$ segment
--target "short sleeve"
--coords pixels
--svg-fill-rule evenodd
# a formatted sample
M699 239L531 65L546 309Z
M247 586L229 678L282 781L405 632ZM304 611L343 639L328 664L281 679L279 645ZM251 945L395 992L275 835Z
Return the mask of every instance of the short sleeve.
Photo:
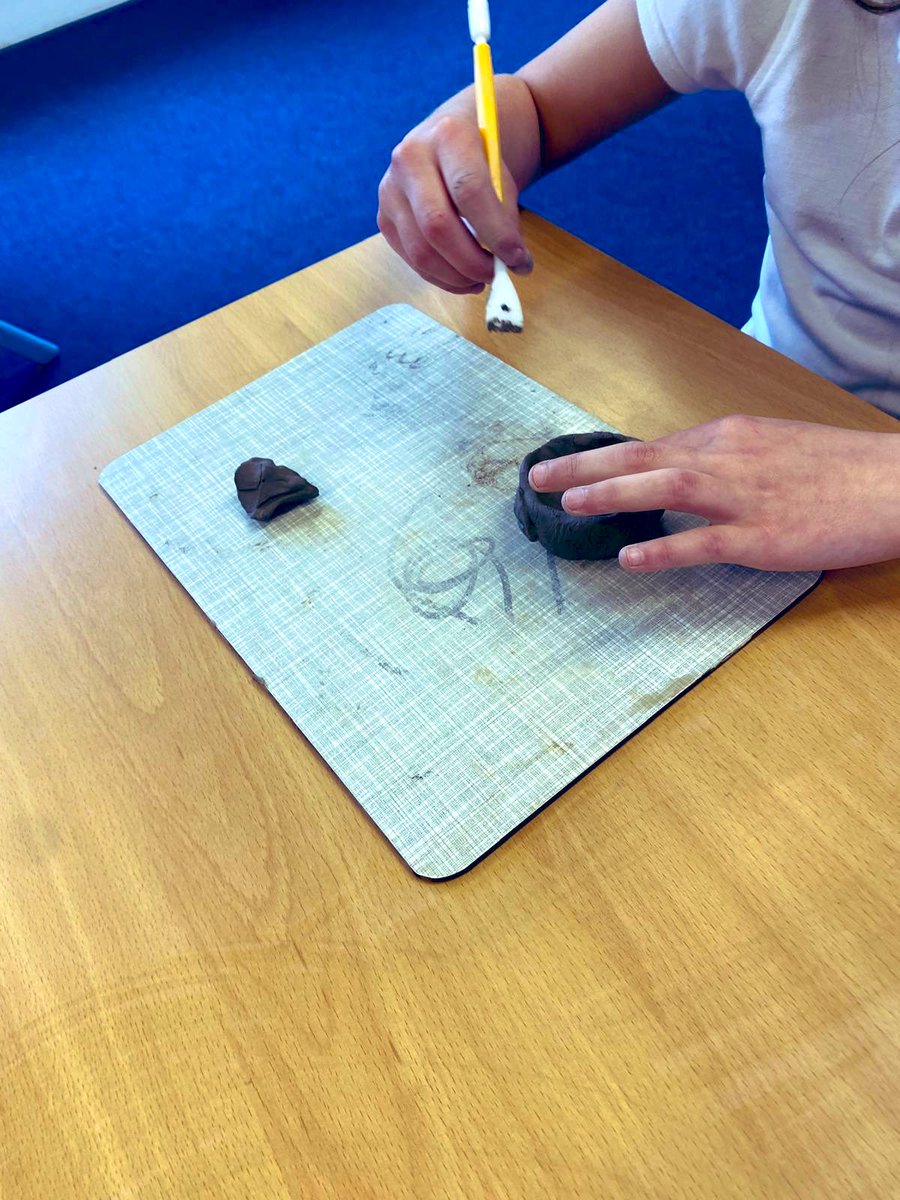
M682 93L710 89L747 91L764 62L785 20L792 0L637 0L639 19L648 52L657 69L672 89Z

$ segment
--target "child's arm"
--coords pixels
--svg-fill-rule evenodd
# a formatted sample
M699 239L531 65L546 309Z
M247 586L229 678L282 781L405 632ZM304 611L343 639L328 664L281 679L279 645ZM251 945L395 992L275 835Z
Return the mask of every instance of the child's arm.
M517 271L529 271L531 263L520 230L516 205L519 191L540 173L559 165L610 134L661 106L674 95L653 66L643 41L634 0L608 0L598 10L514 76L498 76L496 85L505 173L504 206L498 202L492 188L477 123L472 88L459 93L409 133L397 147L379 189L378 225L391 245L421 276L451 292L479 291L492 276L492 259L467 232L459 217L467 218L482 244Z

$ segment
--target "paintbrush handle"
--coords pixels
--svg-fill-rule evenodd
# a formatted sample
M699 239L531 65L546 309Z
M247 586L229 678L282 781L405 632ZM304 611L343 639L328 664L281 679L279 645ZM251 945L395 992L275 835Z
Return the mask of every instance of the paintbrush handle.
M490 46L486 41L478 41L473 47L477 119L483 142L493 185L498 198L503 203L503 187L499 132Z

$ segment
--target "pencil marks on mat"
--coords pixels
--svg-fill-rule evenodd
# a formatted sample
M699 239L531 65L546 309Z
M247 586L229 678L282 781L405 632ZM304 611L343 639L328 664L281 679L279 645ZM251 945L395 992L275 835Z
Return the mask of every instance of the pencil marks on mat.
M428 536L420 529L407 527L398 533L392 551L390 569L391 581L417 615L430 620L455 619L472 626L479 624L479 617L472 613L476 599L483 606L485 600L493 600L492 609L500 608L509 620L514 619L514 596L509 571L498 555L495 538L484 535L463 538L452 536ZM564 613L565 603L555 558L548 552L546 556L550 585L557 615Z
M564 600L560 578L555 557L550 550L546 550L546 560L557 614L561 614L564 610Z
M464 611L485 571L492 581L495 577L499 586L501 603L507 617L513 617L512 593L507 570L496 556L494 539L487 537L475 537L468 539L447 539L439 546L435 543L407 546L406 552L394 553L391 580L417 614L428 619L456 618L471 625L478 624L478 619Z

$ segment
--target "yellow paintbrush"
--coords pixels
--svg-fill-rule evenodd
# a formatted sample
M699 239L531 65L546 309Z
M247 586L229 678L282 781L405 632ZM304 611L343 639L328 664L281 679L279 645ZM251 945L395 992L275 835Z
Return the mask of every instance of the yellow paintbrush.
M499 133L490 45L490 18L488 0L468 0L468 17L470 34L473 44L477 117L494 188L499 200L503 202L503 187ZM488 296L486 310L486 325L489 330L499 332L521 332L523 328L523 315L520 301L505 264L495 255L493 280Z

